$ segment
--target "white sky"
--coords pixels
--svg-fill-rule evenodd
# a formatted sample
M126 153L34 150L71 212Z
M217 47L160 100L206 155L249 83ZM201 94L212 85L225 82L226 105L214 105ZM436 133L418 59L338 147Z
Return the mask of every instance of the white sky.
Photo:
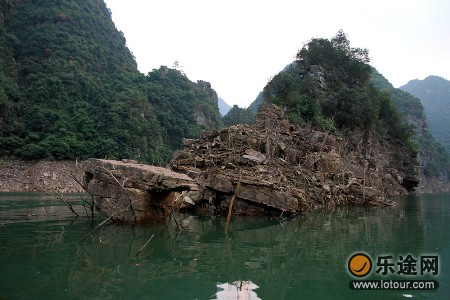
M210 82L218 94L230 105L237 104L241 107L246 107L253 101L269 80L294 59L295 55L305 42L314 37L331 38L342 28L354 47L368 48L374 66L397 88L412 79L422 79L429 75L437 75L450 80L450 0L379 0L375 1L349 0L182 0L104 0L112 12L112 16L117 28L125 34L127 45L136 57L139 70L145 74L164 65L171 67L177 59L188 77L194 81L201 79Z

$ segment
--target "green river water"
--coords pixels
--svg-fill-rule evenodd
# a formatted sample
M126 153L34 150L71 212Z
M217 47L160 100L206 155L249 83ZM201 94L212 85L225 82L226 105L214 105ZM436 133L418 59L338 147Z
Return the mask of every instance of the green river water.
M171 218L166 224L130 227L112 224L101 227L84 240L79 242L94 226L104 220L100 215L96 216L93 225L84 214L77 218L61 203L48 195L1 193L0 198L0 299L411 299L450 299L450 194L421 195L396 199L398 206L382 208L356 207L317 211L286 219L250 218L233 218L225 233L225 218L215 216L197 216L178 214L177 218L182 228L181 232ZM432 290L354 290L349 287L351 280L433 280L439 283L439 288ZM373 268L364 278L357 278L350 274L347 267L350 256L363 251L372 259ZM377 271L379 257L390 256L394 271L385 275ZM434 256L435 267L420 274L422 257ZM397 274L401 267L406 265L408 254L418 274ZM79 202L79 195L66 195L66 198Z

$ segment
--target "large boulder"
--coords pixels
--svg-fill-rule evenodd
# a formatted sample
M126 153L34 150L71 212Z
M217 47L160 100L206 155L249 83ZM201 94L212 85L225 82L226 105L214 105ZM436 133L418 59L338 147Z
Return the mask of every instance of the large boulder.
M94 197L94 202L97 209L105 214L113 220L124 223L163 223L172 210L175 201L182 191L193 191L197 189L197 185L191 178L186 175L174 172L164 168L154 166L139 164L133 161L120 161L96 159L89 159L84 164L84 170L85 174L84 183L86 191Z

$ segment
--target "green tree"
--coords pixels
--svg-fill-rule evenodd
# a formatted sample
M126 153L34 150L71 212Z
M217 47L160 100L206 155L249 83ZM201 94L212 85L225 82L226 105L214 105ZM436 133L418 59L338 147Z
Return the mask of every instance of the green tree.
M255 115L249 108L245 109L241 108L236 105L233 105L233 106L230 110L223 118L223 122L225 126L229 126L239 124L253 124L255 121Z
M391 99L386 95L379 92L370 82L372 68L368 65L370 61L368 49L352 47L344 31L340 31L331 39L316 38L309 41L297 52L297 60L275 76L264 88L264 99L286 108L287 116L291 121L301 124L309 124L316 128L332 132L361 130L367 133L374 133L387 138L391 138L400 143L409 144L411 133L402 116L391 103Z
M222 127L222 121L217 104L217 94L210 88L210 84L203 81L196 83L192 82L180 71L163 66L161 66L158 70L154 70L147 75L147 92L148 98L151 104L159 109L155 111L158 120L163 128L162 137L163 142L172 151L180 148L182 137L192 138L198 136L202 130ZM166 152L170 156L172 153ZM169 156L164 159L170 159Z
M423 173L426 177L446 179L444 178L450 178L450 156L443 146L439 144L429 132L423 106L420 100L407 92L393 87L386 78L384 78L376 69L372 69L371 82L380 90L382 95L392 101L384 99L381 110L384 122L387 123L384 127L394 129L392 134L398 138L413 134L412 139L413 145L418 151L419 160ZM406 127L394 122L400 113L407 119L411 126Z

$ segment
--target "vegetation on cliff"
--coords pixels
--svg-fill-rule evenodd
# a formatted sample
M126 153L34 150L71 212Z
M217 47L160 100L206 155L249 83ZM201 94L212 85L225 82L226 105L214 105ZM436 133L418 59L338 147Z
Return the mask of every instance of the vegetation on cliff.
M373 68L371 80L375 87L389 94L395 105L404 116L413 129L414 133L413 139L417 146L418 150L419 161L421 166L422 175L426 177L446 181L450 178L450 155L442 145L436 141L428 128L428 122L434 122L425 116L424 109L419 99L409 93L402 90L394 88L391 83Z
M13 47L17 39L6 31L5 24L7 21L7 16L3 12L9 8L5 1L0 1L0 137L2 137L5 133L14 131L17 126L14 121L16 117L14 109L15 101L18 92L15 84L16 72L16 63L15 63ZM14 138L10 139L6 139L2 140L2 144L14 143Z
M229 126L239 124L253 124L255 121L255 113L247 107L246 109L238 107L237 105L233 105L233 106L223 118L223 122L225 126Z
M201 131L211 128L218 128L222 126L222 120L218 108L218 98L216 93L208 82L202 81L195 83L191 81L180 71L162 66L162 67L149 73L146 77L147 83L146 85L149 102L156 108L155 113L158 121L161 127L162 143L162 148L159 152L163 161L167 161L171 159L174 150L180 148L182 137L197 137ZM164 148L164 145L169 146Z
M411 94L420 99L428 122L429 128L431 132L438 142L442 144L450 154L450 132L449 128L450 120L450 81L438 76L429 76L423 80L412 80L399 89Z
M388 94L377 89L370 83L371 68L368 64L370 61L367 49L351 47L348 39L344 32L340 31L331 39L315 38L306 43L297 54L297 60L273 78L264 89L264 100L276 104L285 108L286 117L291 121L298 124L309 125L314 128L333 133L339 132L344 133L359 130L365 132L366 137L373 133L383 138L413 148L410 144L411 130L395 107Z
M76 1L14 1L0 0L0 143L0 157L5 156L27 159L65 159L95 157L124 158L136 158L142 161L162 163L168 160L179 145L183 136L195 136L203 129L222 125L217 106L217 96L208 83L204 82L193 83L179 71L167 68L152 71L146 76L137 71L136 63L132 54L126 46L124 35L116 29L111 18L111 13L102 0Z
M395 89L385 78L369 65L368 50L351 47L346 35L341 31L331 39L312 39L297 53L297 60L289 65L269 82L262 93L249 107L256 111L264 101L273 102L285 108L285 116L293 122L336 134L351 135L359 131L364 133L364 139L373 134L390 143L406 146L413 153L417 151L421 169L422 181L434 182L438 179L445 183L450 173L450 159L444 148L434 140L427 128L424 111L419 99L399 89Z
M234 106L222 120L218 110L218 97L209 83L204 81L192 82L181 71L163 66L145 75L138 72L133 54L127 49L124 35L115 28L110 11L102 0L76 2L67 0L18 1L0 0L0 157L14 157L24 159L52 159L56 160L93 157L105 157L113 159L132 158L145 162L166 163L180 146L182 137L197 137L202 130L241 123L254 123L255 104L245 110ZM374 134L386 140L410 147L411 130L403 121L395 106L399 107L403 113L423 117L423 112L417 109L415 101L402 101L403 110L389 92L380 91L372 85L368 54L366 49L351 47L346 35L341 31L331 39L312 39L297 53L297 60L273 78L258 98L258 103L265 101L276 103L285 109L284 115L295 124L306 125L332 133L364 132L365 139ZM429 167L427 173L435 173L434 167Z

